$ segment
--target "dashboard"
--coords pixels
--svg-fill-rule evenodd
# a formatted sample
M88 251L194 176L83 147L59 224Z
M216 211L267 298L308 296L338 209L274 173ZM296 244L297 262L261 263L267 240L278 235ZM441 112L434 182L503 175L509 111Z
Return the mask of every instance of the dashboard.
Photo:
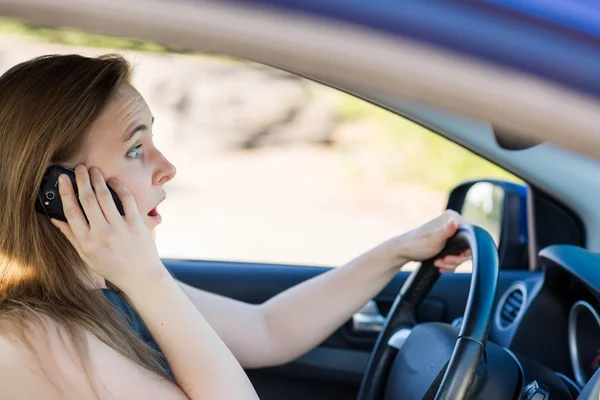
M600 256L580 247L569 245L553 245L542 250L539 255L543 270L526 280L516 282L504 292L500 294L490 333L490 341L498 344L517 354L523 365L542 365L562 380L563 384L568 387L573 398L577 397L585 385L593 381L598 381L598 387L600 392L600 373L594 375L600 366ZM539 374L540 369L530 372L531 376ZM529 372L524 368L525 375Z

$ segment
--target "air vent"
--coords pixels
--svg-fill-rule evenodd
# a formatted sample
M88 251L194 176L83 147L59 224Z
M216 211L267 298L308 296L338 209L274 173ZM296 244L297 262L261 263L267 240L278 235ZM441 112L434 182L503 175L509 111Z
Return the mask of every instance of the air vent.
M508 290L502 297L499 302L496 321L500 328L505 329L509 328L520 316L523 310L525 301L525 289L520 285L515 285Z

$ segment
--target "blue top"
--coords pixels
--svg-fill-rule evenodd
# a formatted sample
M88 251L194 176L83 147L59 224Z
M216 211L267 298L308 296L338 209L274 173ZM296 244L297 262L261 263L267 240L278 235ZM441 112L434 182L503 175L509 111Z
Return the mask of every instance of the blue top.
M142 340L159 354L159 361L162 364L171 380L174 381L174 377L170 367L162 351L139 315L129 304L126 300L121 297L118 293L111 289L102 289L103 293L106 297L116 308L125 319L133 330Z

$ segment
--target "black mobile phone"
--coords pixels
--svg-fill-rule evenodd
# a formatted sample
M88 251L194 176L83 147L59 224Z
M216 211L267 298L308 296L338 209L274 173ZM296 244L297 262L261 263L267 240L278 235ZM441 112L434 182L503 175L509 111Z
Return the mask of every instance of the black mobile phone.
M75 194L81 207L78 196L78 190L76 182L76 176L74 171L57 165L53 165L48 168L42 180L38 194L38 198L35 205L36 211L62 221L67 221L63 211L63 207L58 188L58 177L62 174L66 175L71 179ZM112 188L108 187L117 208L120 214L124 215L123 206L117 194Z

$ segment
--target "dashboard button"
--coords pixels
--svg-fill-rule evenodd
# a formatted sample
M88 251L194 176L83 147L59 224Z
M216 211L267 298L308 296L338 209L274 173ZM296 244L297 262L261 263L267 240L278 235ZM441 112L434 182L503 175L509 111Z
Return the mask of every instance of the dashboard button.
M548 400L550 394L548 389L539 384L537 381L533 381L525 387L522 399L525 400Z

